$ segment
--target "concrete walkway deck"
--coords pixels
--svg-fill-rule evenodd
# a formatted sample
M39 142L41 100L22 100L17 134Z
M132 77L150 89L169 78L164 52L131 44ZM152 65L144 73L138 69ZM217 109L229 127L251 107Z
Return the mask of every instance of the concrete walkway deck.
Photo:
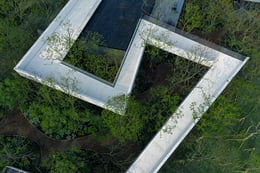
M34 44L14 69L21 75L69 94L95 105L105 108L108 100L119 95L126 95L130 94L135 77L142 55L142 50L138 50L140 46L128 48L127 53L126 53L116 79L114 83L109 83L99 78L81 70L76 70L62 61L68 52L70 47L67 46L66 39L76 40L85 26L88 22L101 2L101 0L77 0L79 1L70 0L41 36ZM46 40L52 37L54 33L58 35L61 41L50 44ZM111 105L111 110L116 112L121 109L115 105ZM130 46L138 42L138 38L137 38L131 40Z
M184 4L184 0L156 0L155 3L151 16L155 18L160 21L164 22L173 26L176 26L180 15Z
M181 104L176 111L170 118L149 144L132 165L127 172L130 173L146 173L157 172L169 157L195 125L203 114L221 93L227 85L243 66L247 62L248 58L241 60L221 52L208 47L200 43L190 39L171 31L149 22L143 20L139 28L144 31L153 30L152 34L148 38L147 43L157 46L164 50L190 60L211 67L208 71L186 98ZM154 39L166 34L166 38L174 43L173 46L162 46L164 41ZM198 54L198 52L202 52L202 54ZM193 109L191 109L191 105L193 105ZM195 113L197 117L194 118Z
M203 77L167 122L132 165L127 172L130 173L146 173L158 171L164 163L194 126L199 119L194 119L194 112L199 118L206 111L246 62L249 58L238 58L224 53L209 47L194 40L146 20L140 20L131 41L116 80L114 84L109 84L94 77L73 69L61 63L70 49L62 44L55 45L59 52L53 51L53 47L46 42L46 39L56 33L62 36L63 38L68 36L68 23L71 30L70 37L76 40L82 30L88 22L102 0L70 0L59 14L42 35L25 55L20 62L16 65L15 70L21 75L49 86L70 94L76 97L101 107L106 107L107 100L113 97L124 94L130 95L146 44L152 45L171 53L201 64L210 67L209 71ZM161 19L171 23L171 19L166 19L164 13L161 13ZM162 0L163 7L168 9L167 0ZM193 105L194 110L189 109ZM174 21L176 25L176 18ZM171 1L172 3L177 1Z

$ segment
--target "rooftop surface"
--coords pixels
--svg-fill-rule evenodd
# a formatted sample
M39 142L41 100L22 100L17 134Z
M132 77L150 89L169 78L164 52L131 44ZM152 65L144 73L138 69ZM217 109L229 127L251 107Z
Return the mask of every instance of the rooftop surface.
M184 1L185 0L156 0L155 3L154 7L152 11L151 16L157 19L158 20L171 25L176 26L180 15L183 7Z

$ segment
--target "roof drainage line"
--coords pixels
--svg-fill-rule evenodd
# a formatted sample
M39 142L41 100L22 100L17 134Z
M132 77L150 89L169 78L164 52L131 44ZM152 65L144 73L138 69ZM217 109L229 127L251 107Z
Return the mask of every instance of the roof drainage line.
M223 47L218 45L214 43L204 39L192 34L185 31L179 29L175 27L161 21L157 20L158 19L146 15L142 18L153 23L169 30L176 33L186 37L196 42L198 42L210 48L217 50L230 56L239 60L243 60L242 61L246 59L246 56L244 56L240 54Z
M128 56L129 51L132 46L133 41L136 35L140 25L141 21L142 18L139 19L134 32L131 38L130 42L126 51L124 55L124 57L122 61L118 71L115 78L114 82L112 83L113 87L115 86L119 77L121 73L121 71Z

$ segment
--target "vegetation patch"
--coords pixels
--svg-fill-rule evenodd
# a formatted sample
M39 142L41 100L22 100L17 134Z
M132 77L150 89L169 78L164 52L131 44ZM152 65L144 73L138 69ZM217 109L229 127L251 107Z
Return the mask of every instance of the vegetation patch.
M131 40L131 38L135 30L137 24L140 18L145 11L150 10L151 12L151 6L152 2L144 0L144 1L131 0L125 1L107 0L103 0L81 33L79 37L74 44L66 57L65 56L64 62L72 65L88 73L92 74L92 77L97 77L105 80L111 83L113 83L117 74L125 53Z
M4 136L0 135L0 170L2 170L5 166L10 165L26 170L35 171L37 171L37 167L39 163L40 159L40 152L39 148L37 144L27 139L21 137L15 136Z
M35 99L30 102L27 115L33 125L40 127L42 131L49 136L58 139L65 139L63 138L71 139L76 137L94 133L102 129L102 121L100 117L100 109L96 107L79 100L71 96L65 94L59 91L57 91L46 86L41 86L36 93Z
M50 136L57 139L70 139L85 135L93 134L93 139L99 139L108 144L115 137L119 140L105 151L90 151L74 149L64 152L52 151L39 167L39 151L32 142L20 137L8 137L0 136L0 169L8 164L33 172L123 172L146 145L157 131L165 122L206 71L205 67L150 46L146 46L145 53L136 80L135 85L125 116L119 116L107 110L103 110L59 92L12 74L10 70L24 54L44 29L66 1L55 1L49 0L35 1L12 0L8 1L0 1L0 70L0 109L3 114L10 109L18 109L37 127ZM208 173L235 172L259 172L260 122L259 116L260 74L259 68L260 63L259 40L260 23L259 8L248 6L245 14L243 10L235 11L230 0L199 0L187 0L181 21L178 26L186 30L204 37L235 51L251 57L248 63L208 111L190 134L185 139L160 172L192 172L196 171ZM85 69L85 56L89 56L90 67L85 70L111 82L113 81L117 70L113 66L119 67L121 60L117 55L109 57L110 52L100 47L105 46L104 39L98 34L92 33L87 36L94 39L83 40L75 43L68 55L73 57L64 61ZM108 138L104 139L100 131L105 132ZM83 57L78 63L77 57ZM98 57L102 58L102 62L98 61ZM75 48L79 45L79 51Z
M67 55L64 59L64 63L65 62L74 66L80 69L90 73L111 83L114 81L124 55L125 51L105 47L105 41L103 38L103 36L97 33L88 31L84 36L80 36L78 40L77 39Z
M53 0L41 0L43 1L31 0L26 1L22 0L9 0L7 1L0 1L0 31L1 29L0 38L0 80L4 79L7 76L12 72L13 68L40 35L61 9L65 4L68 0L51 1Z
M44 159L41 165L42 168L46 170L46 172L53 172L57 173L70 172L80 172L89 173L98 172L111 173L124 172L132 161L132 154L126 155L122 154L126 151L127 153L130 147L132 149L131 144L127 146L121 145L119 144L114 146L109 153L99 153L93 150L80 150L76 148L72 148L65 152L58 152L52 151L48 158ZM123 149L118 147L123 147Z
M121 116L106 110L102 111L102 116L106 125L111 131L112 135L122 141L129 140L134 140L143 141L144 147L147 143L173 113L181 102L197 83L206 72L208 68L164 51L155 47L147 45L135 83L134 89L132 95L130 96L125 116Z
M208 68L197 63L188 60L170 53L164 51L155 47L147 45L137 77L133 94L141 103L145 108L143 114L146 119L146 123L144 131L149 132L150 130L150 134L155 134L170 117L175 111L176 109L206 72L207 72ZM148 134L143 136L149 136Z
M39 128L46 134L56 139L63 139L65 138L70 139L75 137L94 133L98 131L102 126L102 121L100 115L101 109L82 101L46 86L36 83L26 79L22 78L15 73L12 78L8 78L1 82L0 83L0 92L1 96L0 100L1 106L4 110L18 108L27 116L32 124Z
M186 30L200 35L225 47L250 57L250 59L246 65L232 81L219 98L214 103L193 130L185 139L173 154L160 171L165 173L172 172L173 167L176 172L184 173L194 172L194 170L198 170L203 173L214 172L220 173L233 172L248 172L256 173L260 171L259 163L260 123L259 115L260 113L259 101L260 89L260 83L259 79L260 73L258 66L260 65L259 43L260 39L259 37L260 23L259 4L255 3L240 3L241 8L237 10L230 0L197 1L193 0L187 0L185 6L181 19L182 19L178 26Z

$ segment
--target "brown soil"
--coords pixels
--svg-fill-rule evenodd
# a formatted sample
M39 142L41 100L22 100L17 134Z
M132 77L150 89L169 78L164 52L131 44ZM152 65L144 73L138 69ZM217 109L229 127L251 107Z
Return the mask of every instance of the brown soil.
M106 132L101 132L97 134L80 137L72 140L56 140L49 137L43 133L38 129L31 124L26 117L24 117L22 113L16 109L8 111L0 122L0 135L16 135L26 137L35 142L40 146L41 152L42 157L46 157L51 150L60 152L68 150L73 146L81 149L92 150L96 151L100 153L106 153L110 151L111 146L115 145L119 142L113 138ZM133 144L132 148L136 148L136 144ZM123 153L118 153L120 158L120 155L124 155L124 151Z
M200 37L201 38L207 39L207 40L212 42L218 44L219 42L222 38L223 37L224 37L227 31L225 30L218 30L213 32L207 33L206 34L201 32L202 31L198 30L194 29L196 30L192 31L192 35L193 34Z

